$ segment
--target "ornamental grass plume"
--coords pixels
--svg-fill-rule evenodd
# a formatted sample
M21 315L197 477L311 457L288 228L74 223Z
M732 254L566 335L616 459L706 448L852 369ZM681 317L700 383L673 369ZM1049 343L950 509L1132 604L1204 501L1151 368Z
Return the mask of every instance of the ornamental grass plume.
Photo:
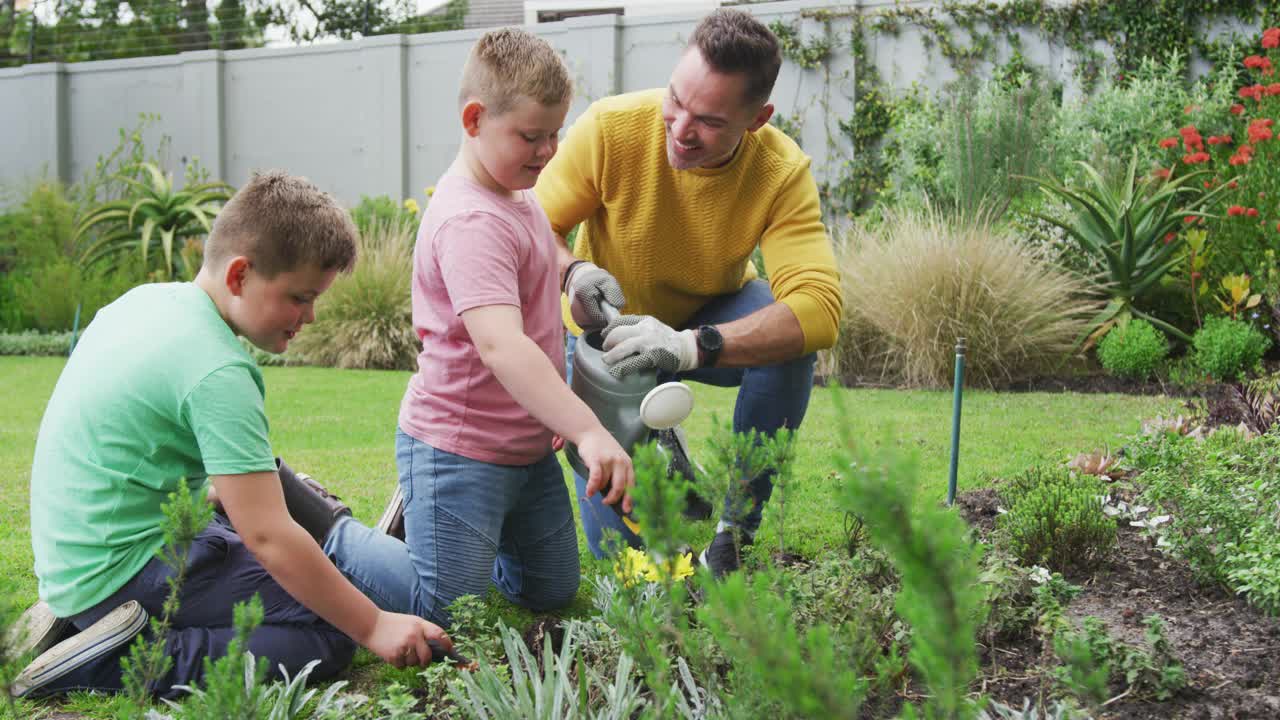
M317 302L315 322L304 329L293 342L290 352L313 364L346 368L381 369L414 369L420 345L412 324L412 311L410 291L414 228L398 221L377 221L361 234L358 264L350 274L338 277L329 289Z
M1087 298L1086 282L1063 270L1047 256L983 219L953 220L929 208L921 213L888 212L885 222L873 231L857 227L847 236L838 257L846 301L840 343L835 350L844 376L879 376L880 380L926 387L945 387L952 381L955 342L960 337L967 338L967 379L976 386L995 387L1048 370L1070 355L1101 305Z

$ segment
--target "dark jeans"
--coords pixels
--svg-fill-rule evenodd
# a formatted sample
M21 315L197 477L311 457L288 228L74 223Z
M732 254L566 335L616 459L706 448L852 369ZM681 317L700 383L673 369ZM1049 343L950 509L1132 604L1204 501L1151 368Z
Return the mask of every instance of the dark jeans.
M753 429L765 436L771 436L782 427L797 429L804 418L811 393L816 354L809 354L780 364L751 368L702 368L672 376L660 374L658 381L685 380L723 387L739 387L733 418L733 432L743 434ZM718 297L706 304L686 324L685 328L696 328L702 325L724 323L744 317L775 302L767 283L761 280L753 280L736 293ZM586 480L575 473L575 480L585 534L592 553L598 558L607 555L601 543L604 528L614 529L631 547L642 547L643 543L602 500L600 492L588 500L585 496ZM731 485L720 520L753 535L760 525L763 506L772 494L772 470L748 479L750 499L744 508L735 485ZM571 370L575 338L570 335L567 340L566 357Z
M280 664L293 676L314 658L321 661L310 675L312 681L330 678L347 667L356 651L354 642L293 599L254 558L225 517L219 514L197 537L190 550L179 610L173 620L165 648L174 666L152 689L156 693L170 698L183 695L173 685L198 686L203 677L203 658L221 658L234 635L233 606L258 594L264 609L263 623L250 635L248 649L258 658L267 658L274 678L278 677ZM77 629L83 630L126 601L137 600L151 617L160 617L172 571L156 557L125 585L98 605L70 618ZM116 690L123 688L120 659L128 653L128 645L82 666L45 688L40 693L60 693L75 689Z

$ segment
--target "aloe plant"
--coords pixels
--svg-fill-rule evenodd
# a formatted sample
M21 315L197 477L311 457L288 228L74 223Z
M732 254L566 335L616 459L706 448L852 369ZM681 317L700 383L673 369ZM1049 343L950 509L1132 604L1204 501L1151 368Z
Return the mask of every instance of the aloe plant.
M161 276L166 279L173 276L176 244L181 251L182 240L208 234L213 218L235 190L223 182L190 184L181 190L175 188L172 175L167 175L152 163L142 163L126 169L115 177L130 188L130 197L101 204L86 214L78 225L75 236L82 249L80 257L82 265L89 266L102 262L113 270L136 250L145 270L149 270L149 258L155 250L162 253Z
M1110 302L1091 322L1083 340L1086 347L1091 346L1115 325L1136 316L1144 319L1185 342L1190 342L1190 337L1179 329L1135 307L1134 302L1152 288L1182 260L1179 254L1182 241L1177 232L1186 217L1204 217L1200 210L1227 188L1225 184L1205 194L1195 184L1210 171L1197 171L1167 180L1154 176L1136 179L1137 156L1136 152L1120 177L1106 178L1086 162L1079 162L1084 174L1081 186L1070 188L1031 177L1051 199L1060 198L1073 208L1075 217L1066 221L1040 214L1035 216L1062 229L1075 240L1084 252L1102 259L1106 272L1105 290L1112 296Z

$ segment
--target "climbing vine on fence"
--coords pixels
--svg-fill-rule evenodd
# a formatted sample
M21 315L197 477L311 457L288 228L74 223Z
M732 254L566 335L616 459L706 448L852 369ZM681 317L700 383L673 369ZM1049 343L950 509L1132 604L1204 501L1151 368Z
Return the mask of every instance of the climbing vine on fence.
M802 12L802 17L823 23L824 33L807 39L800 36L799 23L774 22L770 27L779 38L784 56L804 69L821 70L842 47L847 47L854 62L851 82L853 97L853 115L836 123L850 150L839 171L822 188L829 214L854 216L863 210L884 186L891 158L885 155L882 140L891 127L900 103L882 81L867 49L870 37L881 35L896 37L908 28L918 30L926 53L938 52L961 77L995 65L1000 44L1008 47L1008 61L996 70L1000 76L1030 69L1021 49L1023 32L1072 51L1075 75L1087 93L1107 71L1112 69L1120 81L1147 56L1167 57L1174 50L1190 62L1198 57L1213 61L1232 53L1237 37L1208 38L1205 31L1213 21L1235 20L1252 27L1266 27L1280 22L1280 5L1272 0L1077 0L1063 4L1048 0L1011 0L1005 4L943 0L935 5L921 7L905 5L870 9L819 9ZM833 31L835 20L851 21L846 44ZM829 149L837 147L838 136L829 136ZM1111 57L1097 48L1110 47Z

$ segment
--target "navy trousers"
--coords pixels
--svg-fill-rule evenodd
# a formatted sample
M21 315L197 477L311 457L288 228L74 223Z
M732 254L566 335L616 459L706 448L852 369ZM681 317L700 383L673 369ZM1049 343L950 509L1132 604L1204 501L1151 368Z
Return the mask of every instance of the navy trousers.
M264 608L264 622L250 635L248 649L257 657L268 659L273 677L278 677L281 664L293 676L314 658L321 661L310 674L313 681L332 677L347 667L355 652L355 642L294 600L264 569L245 546L224 515L218 514L208 527L198 535L189 552L179 611L173 619L166 646L174 666L151 690L169 698L183 695L174 685L200 686L203 675L203 659L222 657L234 635L233 607L258 593ZM136 599L151 617L160 617L172 571L156 557L112 596L70 619L77 629L85 629L119 605ZM128 653L129 644L81 667L39 691L42 695L81 689L109 691L123 689L120 659Z

